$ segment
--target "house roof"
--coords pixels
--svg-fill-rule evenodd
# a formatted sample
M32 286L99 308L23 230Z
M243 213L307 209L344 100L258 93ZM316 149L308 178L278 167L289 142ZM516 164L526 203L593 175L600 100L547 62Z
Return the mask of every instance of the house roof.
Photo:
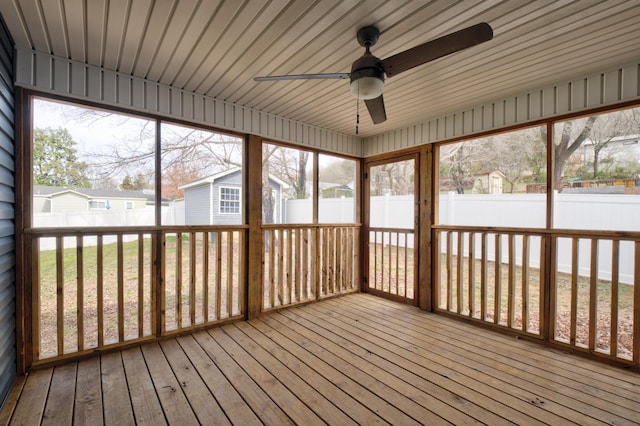
M88 198L96 198L113 199L117 198L124 199L143 199L149 202L155 201L155 194L152 192L144 190L123 190L101 189L97 189L70 187L47 186L35 185L33 187L33 195L36 196L50 197L66 193L71 192L85 196Z
M494 39L386 79L384 93L388 121L374 126L365 110L360 113L359 136L364 138L384 133L512 96L629 64L640 57L640 2L624 0L590 1L518 0L489 1L477 0L428 2L424 0L393 1L365 0L357 2L264 0L255 4L244 1L184 1L171 5L164 1L127 2L128 8L117 2L78 0L71 4L66 0L29 1L7 0L0 2L0 12L17 46L85 63L204 95L343 134L355 135L357 102L349 94L349 82L342 80L253 81L255 76L312 73L349 73L352 63L365 52L355 39L358 28L375 23L382 32L371 53L383 59L420 44L483 21L493 26ZM602 78L618 78L615 72Z
M241 168L235 167L203 178L187 183L177 188L182 190L191 188L205 184L212 184L216 180L229 175L241 172ZM270 179L275 182L283 188L289 188L288 184L280 179L270 174Z

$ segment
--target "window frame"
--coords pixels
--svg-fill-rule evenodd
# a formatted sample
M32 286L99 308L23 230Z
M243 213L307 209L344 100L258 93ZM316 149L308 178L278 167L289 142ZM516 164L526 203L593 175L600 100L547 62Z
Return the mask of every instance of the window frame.
M91 199L89 200L88 201L88 209L91 210L108 210L106 206L107 206L107 200L105 199ZM92 207L91 205L92 203L103 204L103 207Z
M218 188L218 214L223 215L238 215L242 213L242 189L241 187L226 185L220 185ZM237 191L237 200L235 199L231 200L227 199L223 199L223 190L232 190ZM231 212L224 212L222 202L237 204L237 211Z

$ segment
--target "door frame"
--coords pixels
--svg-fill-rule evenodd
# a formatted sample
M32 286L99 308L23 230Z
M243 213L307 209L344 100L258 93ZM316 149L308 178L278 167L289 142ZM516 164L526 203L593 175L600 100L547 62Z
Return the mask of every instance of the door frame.
M420 271L422 239L420 230L422 213L421 208L421 176L423 157L419 151L365 161L363 169L363 200L364 204L362 250L363 255L362 276L362 291L392 300L422 307L421 294L424 289L420 289ZM399 162L409 160L414 160L414 221L413 225L414 245L413 285L414 291L412 299L373 288L369 286L369 277L370 253L369 249L370 229L370 174L371 168L386 164Z

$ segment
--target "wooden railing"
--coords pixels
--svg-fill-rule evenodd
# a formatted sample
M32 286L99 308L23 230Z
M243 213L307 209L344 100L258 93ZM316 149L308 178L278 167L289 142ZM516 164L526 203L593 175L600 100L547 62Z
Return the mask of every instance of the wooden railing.
M497 228L437 225L433 227L434 262L433 267L435 308L439 311L508 329L514 333L536 337L559 346L638 366L640 362L640 233Z
M315 300L325 297L357 290L359 277L359 225L332 225L264 225L263 298L262 309L266 310Z
M369 291L374 293L379 292L392 297L398 297L410 302L415 301L416 294L415 290L416 264L414 255L415 251L414 230L410 229L369 228L369 275L367 284Z
M193 227L144 227L140 228L48 229L28 230L31 256L31 323L33 364L141 341L242 317L244 302L244 253L246 226L216 227Z

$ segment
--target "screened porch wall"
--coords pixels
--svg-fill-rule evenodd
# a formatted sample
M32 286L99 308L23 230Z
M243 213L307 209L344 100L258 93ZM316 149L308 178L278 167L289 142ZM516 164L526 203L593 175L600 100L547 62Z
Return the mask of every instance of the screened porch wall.
M17 48L15 85L32 89L134 110L161 115L286 142L304 145L332 152L359 157L367 157L421 145L498 129L563 115L640 99L640 60L615 68L585 74L570 80L527 91L507 98L492 100L465 110L457 111L389 132L367 138L341 134L220 100L123 74L103 68L92 66L41 52Z
M363 155L367 157L387 153L428 143L432 143L494 130L592 109L640 99L640 60L632 63L615 68L580 76L574 79L489 102L464 110L451 113L389 132L363 139Z
M16 48L16 72L15 81L17 86L98 103L108 106L115 106L138 112L149 113L232 131L257 135L265 138L312 147L335 153L358 157L362 157L362 147L360 138L327 130L232 103L124 74L111 70L28 49Z

